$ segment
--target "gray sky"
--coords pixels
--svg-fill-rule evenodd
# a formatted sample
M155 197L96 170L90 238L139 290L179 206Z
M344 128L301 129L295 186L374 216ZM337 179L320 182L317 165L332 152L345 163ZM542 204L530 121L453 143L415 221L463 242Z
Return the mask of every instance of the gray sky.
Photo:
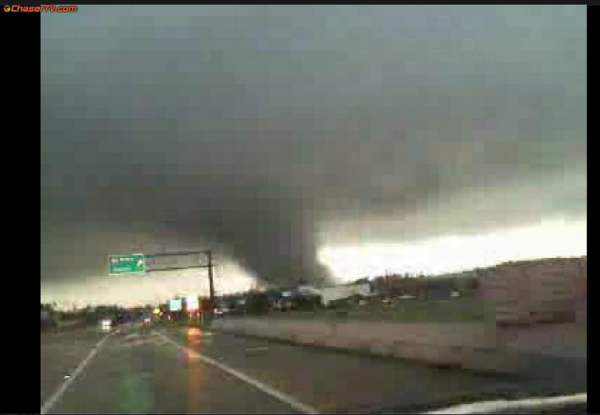
M68 288L82 293L93 284L106 283L106 254L211 246L253 274L273 283L305 277L320 280L328 273L316 260L319 247L389 241L405 243L448 234L465 234L530 225L552 218L586 220L587 27L585 6L81 6L77 14L42 15L41 231L42 247L42 296L57 298ZM157 296L155 286L139 292L139 284L119 282L119 290L143 297Z

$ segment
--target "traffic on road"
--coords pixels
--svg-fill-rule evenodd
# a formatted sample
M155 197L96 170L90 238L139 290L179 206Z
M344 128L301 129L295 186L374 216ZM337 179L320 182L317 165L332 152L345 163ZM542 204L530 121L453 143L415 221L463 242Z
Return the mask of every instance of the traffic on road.
M548 393L547 386L533 384L522 379L475 373L458 369L435 367L413 362L346 353L224 334L197 327L167 327L136 322L115 326L106 334L92 329L42 336L42 380L41 389L42 413L354 413L371 413L384 411L419 412L444 407L457 402L471 402L501 397L514 398ZM577 393L579 385L561 385L561 394Z

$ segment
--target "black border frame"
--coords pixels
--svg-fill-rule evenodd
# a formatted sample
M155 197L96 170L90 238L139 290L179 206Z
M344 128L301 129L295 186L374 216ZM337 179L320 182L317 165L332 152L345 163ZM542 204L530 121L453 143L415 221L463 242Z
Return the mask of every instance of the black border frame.
M36 265L32 263L32 235L37 235L36 225L37 207L39 176L38 165L35 161L34 152L40 136L40 56L41 34L40 15L36 13L6 13L3 4L0 13L0 37L3 41L2 58L4 73L2 77L4 89L2 95L6 104L3 114L4 128L3 136L5 147L3 168L4 184L10 187L5 190L4 207L11 216L5 214L5 231L13 237L7 240L6 252L23 256L18 260L28 263L28 269L4 271L3 305L0 309L0 314L3 325L3 350L5 381L3 397L0 403L0 413L38 413L39 409L35 399L31 399L30 395L37 396L39 356L37 329L34 325L37 317L36 295L40 293L35 273Z

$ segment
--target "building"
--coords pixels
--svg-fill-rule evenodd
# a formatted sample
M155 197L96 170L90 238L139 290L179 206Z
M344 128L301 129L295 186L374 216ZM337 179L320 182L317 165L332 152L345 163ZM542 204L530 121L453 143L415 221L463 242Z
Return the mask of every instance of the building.
M352 297L367 297L371 296L373 292L370 284L368 282L364 283L347 285L341 285L330 287L326 287L318 290L323 305L327 306L331 303L337 301Z
M516 262L501 264L485 271L479 282L479 297L494 305L497 322L502 323L530 324L540 322L570 322L587 318L585 313L578 304L587 299L587 258L557 258L544 260Z
M587 261L585 261L582 267L582 271L581 276L576 279L575 295L576 303L576 322L583 324L587 324Z
M51 306L47 304L41 304L41 326L45 326L53 324L54 320L54 312Z
M42 309L41 312L41 324L47 324L51 322L51 314L49 310L46 310Z

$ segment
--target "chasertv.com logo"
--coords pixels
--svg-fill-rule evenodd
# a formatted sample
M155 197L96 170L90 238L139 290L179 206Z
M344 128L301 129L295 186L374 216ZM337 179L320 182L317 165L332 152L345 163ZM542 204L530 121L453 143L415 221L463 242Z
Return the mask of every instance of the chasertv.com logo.
M78 6L71 6L49 5L30 6L12 5L5 5L3 8L4 12L9 13L9 12L18 13L76 13L78 10Z

